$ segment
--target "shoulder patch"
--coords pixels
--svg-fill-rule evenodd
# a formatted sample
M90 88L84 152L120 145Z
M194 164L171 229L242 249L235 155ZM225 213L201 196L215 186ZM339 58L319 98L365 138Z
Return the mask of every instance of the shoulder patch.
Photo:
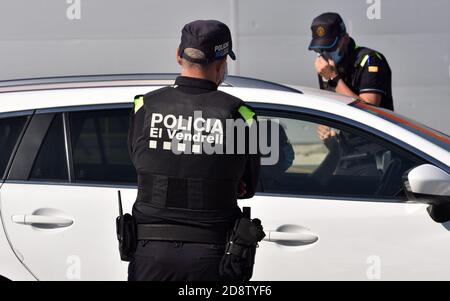
M136 97L135 95L134 102L134 113L136 114L139 110L142 106L143 108L144 102L144 96L142 95L137 95Z
M373 73L377 73L379 71L379 67L377 66L369 66L368 68L368 72Z
M255 115L255 111L254 113L251 109L244 105L242 105L238 110L238 111L248 125L251 126L253 122L253 118Z

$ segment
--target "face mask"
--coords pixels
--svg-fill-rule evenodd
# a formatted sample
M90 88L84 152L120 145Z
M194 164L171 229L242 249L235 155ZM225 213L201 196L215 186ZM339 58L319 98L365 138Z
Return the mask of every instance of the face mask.
M332 52L327 52L328 56L333 60L336 65L340 63L343 58L343 55L341 53L339 48Z
M223 83L228 77L228 64L226 64L224 72Z
M228 75L228 63L225 63L224 72L222 79L219 81L219 85L223 83L227 79Z
M341 51L344 45L343 44L343 40L341 37L340 40L338 42L338 46L336 50L332 52L327 52L327 54L334 62L337 65L341 62L344 57L344 53L345 52Z

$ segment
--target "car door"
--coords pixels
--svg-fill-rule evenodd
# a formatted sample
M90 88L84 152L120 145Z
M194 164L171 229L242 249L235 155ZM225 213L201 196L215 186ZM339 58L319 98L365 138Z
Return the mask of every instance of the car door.
M136 175L128 156L126 144L130 106L72 108L64 111L38 110L33 117L18 149L8 177L0 191L2 210L2 218L11 243L22 262L39 280L125 280L127 275L127 263L121 262L118 252L115 228L115 219L118 213L117 191L121 189L125 212L130 210L136 195L135 185Z
M280 106L277 110L260 110L259 119L278 123L288 139L280 138L279 159L274 166L262 166L261 191L254 199L240 201L240 206L251 206L253 216L262 220L267 236L258 249L253 280L414 280L421 279L438 280L450 279L450 265L447 259L450 248L450 223L440 224L433 221L427 211L427 204L407 203L402 188L402 176L408 169L423 164L426 160L368 131L348 120L319 112L293 112ZM318 138L317 130L322 124L333 128L340 145L347 143L347 148L358 149L353 152L340 152L340 161L336 162L336 143L324 142Z

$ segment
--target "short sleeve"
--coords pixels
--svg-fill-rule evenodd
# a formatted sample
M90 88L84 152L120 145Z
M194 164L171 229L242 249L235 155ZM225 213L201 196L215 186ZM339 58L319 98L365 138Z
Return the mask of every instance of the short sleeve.
M367 55L362 59L361 64L362 68L359 84L358 94L369 93L376 93L384 95L388 95L389 87L390 69L386 61L380 54L374 52Z

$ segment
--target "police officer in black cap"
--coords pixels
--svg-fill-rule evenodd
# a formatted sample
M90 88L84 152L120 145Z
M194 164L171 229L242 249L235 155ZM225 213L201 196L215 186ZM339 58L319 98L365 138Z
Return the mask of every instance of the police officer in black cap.
M390 67L384 55L377 51L364 47L357 46L355 42L347 33L345 24L338 13L324 13L314 19L311 27L312 33L312 40L308 49L317 52L318 56L315 62L315 67L319 77L320 88L363 100L367 103L390 110L394 110L392 91L392 75ZM328 172L322 172L319 178L326 178L323 174L346 174L379 176L380 172L377 168L376 164L379 148L366 140L351 134L334 130L327 126L322 125L317 128L318 136L330 150L330 157L341 158L337 160L325 160L332 163L318 170L328 170ZM342 160L343 157L353 157L362 159L347 161Z
M311 28L312 32L312 40L309 46L309 50L315 51L319 54L315 63L316 70L320 76L321 87L345 95L356 98L360 98L369 103L390 110L394 110L391 85L392 79L391 69L385 57L380 53L374 50L364 47L357 46L355 42L346 31L345 25L341 17L336 13L324 13L313 20Z
M224 255L227 235L242 214L237 204L237 198L250 198L254 195L259 175L260 157L258 153L245 152L241 154L220 152L230 143L226 126L227 121L241 121L250 129L258 124L254 111L241 100L218 90L218 86L224 81L227 75L227 56L235 60L229 28L221 22L212 20L198 20L185 25L182 31L181 43L175 56L182 70L174 85L154 91L142 96L136 96L130 123L129 142L129 152L138 174L138 195L132 211L136 221L138 242L136 250L130 261L128 275L128 280L168 280L185 281L233 279L219 273L219 265ZM236 274L236 281L241 278Z

